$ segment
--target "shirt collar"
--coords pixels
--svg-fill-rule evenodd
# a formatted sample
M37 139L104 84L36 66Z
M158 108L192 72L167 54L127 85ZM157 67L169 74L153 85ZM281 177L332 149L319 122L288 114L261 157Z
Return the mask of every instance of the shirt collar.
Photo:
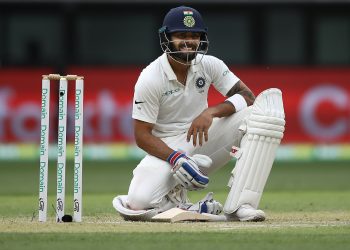
M160 61L164 71L167 76L169 80L176 80L177 78L172 68L171 67L167 57L167 54L165 53L161 56Z
M168 60L167 54L165 53L164 52L160 59L161 64L165 73L167 76L169 80L176 80L177 78ZM194 60L191 62L192 64L190 68L190 72L191 70L194 74L195 73L200 70L199 64L193 64L194 62Z
M192 64L194 63L194 59L191 63L192 63L191 68L192 72L195 73L198 71L199 71L200 67L199 69L199 64Z

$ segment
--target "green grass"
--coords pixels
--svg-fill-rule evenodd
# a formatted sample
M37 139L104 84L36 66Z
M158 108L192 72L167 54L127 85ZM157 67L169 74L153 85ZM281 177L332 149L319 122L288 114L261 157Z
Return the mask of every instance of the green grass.
M116 213L111 203L114 196L127 193L128 186L132 176L132 170L138 162L86 162L84 166L83 223L58 224L54 222L55 211L49 208L49 223L37 223L38 175L38 164L34 162L0 162L0 249L100 249L207 249L349 249L350 241L350 162L281 163L275 164L264 193L260 206L267 213L268 219L261 223L243 223L239 222L223 223L180 223L176 224L135 222L125 222ZM228 165L213 175L208 190L190 193L191 200L195 201L203 197L207 191L214 191L214 197L224 203L228 190L226 186L232 167ZM49 175L49 204L55 204L55 164L51 163ZM66 213L72 213L72 170L70 166L67 170L67 202Z
M324 249L348 249L350 241L348 236L350 232L349 227L341 230L337 228L329 228L316 230L308 228L303 230L294 229L290 229L280 232L277 230L263 230L257 231L247 230L243 230L231 232L195 232L191 233L179 232L174 234L173 232L141 233L102 233L98 235L91 233L64 233L56 234L50 233L38 234L32 233L22 234L2 234L0 237L0 245L2 250L11 249L13 245L11 242L17 241L16 247L24 249L63 249L66 247L69 249L138 249L142 247L143 250L152 249L200 249L236 249L247 250L259 248L260 249L294 249L298 250L303 249L313 250ZM68 238L70 242L65 242Z

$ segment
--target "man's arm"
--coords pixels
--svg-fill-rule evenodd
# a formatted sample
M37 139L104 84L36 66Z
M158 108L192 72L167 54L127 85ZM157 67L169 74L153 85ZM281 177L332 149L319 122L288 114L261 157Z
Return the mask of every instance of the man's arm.
M238 94L242 96L246 102L248 107L249 106L250 106L254 103L255 97L252 91L240 80L228 91L227 95L225 96L230 97L236 94ZM207 108L205 111L210 113L213 118L216 117L226 117L231 115L236 112L236 108L231 102L227 101L224 102L219 104L215 106Z
M203 136L205 141L208 141L208 131L212 123L213 117L226 117L231 115L236 112L236 108L229 100L212 107L209 107L202 112L192 123L188 131L187 136L187 141L189 142L192 136L194 147L197 143L197 133L198 137L199 145L202 146L203 142ZM239 80L228 92L225 96L230 97L235 94L239 94L243 97L247 104L247 106L251 106L254 103L255 97L251 90L241 81Z
M149 123L134 119L134 133L136 142L139 147L149 154L157 157L161 159L166 161L168 157L173 151L173 150L166 145L163 141L152 134L152 130L154 126L154 124Z
M236 94L239 94L243 96L247 103L247 106L251 106L254 103L255 97L252 91L240 80L228 91L229 92L225 95L228 97L234 96L232 95Z
M183 153L173 150L166 145L163 141L152 134L153 124L134 119L134 132L137 145L142 149L151 155L155 156L163 160L168 161L172 165L172 169L173 175L178 184L189 190L195 190L202 189L207 187L209 182L209 178L200 171L199 166L207 168L212 164L212 160L208 156L202 155L194 155L190 159Z

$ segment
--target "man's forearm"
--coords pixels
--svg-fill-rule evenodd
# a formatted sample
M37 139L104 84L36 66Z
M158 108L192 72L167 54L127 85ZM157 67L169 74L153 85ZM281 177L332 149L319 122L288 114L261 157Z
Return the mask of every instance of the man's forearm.
M235 108L231 103L225 102L223 103L221 103L215 106L210 107L205 110L205 112L207 112L213 117L227 117L231 115L236 112Z
M173 152L173 149L169 148L162 140L150 134L144 133L146 134L138 135L136 142L138 146L149 154L157 157L163 160L167 160L168 156Z

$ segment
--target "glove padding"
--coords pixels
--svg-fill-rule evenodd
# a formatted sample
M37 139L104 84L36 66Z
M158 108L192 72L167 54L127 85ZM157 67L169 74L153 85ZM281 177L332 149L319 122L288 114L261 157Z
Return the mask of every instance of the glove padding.
M194 204L190 203L182 204L179 206L179 208L199 213L207 213L211 214L218 215L222 212L223 208L222 204L219 202L214 200L213 197L213 192L209 192L203 199L198 202Z
M197 154L190 157L183 157L178 159L172 169L173 175L179 184L188 190L194 190L203 189L207 187L209 182L209 177L201 172L200 167L204 168L208 168L212 165L212 160L208 156L204 155Z

